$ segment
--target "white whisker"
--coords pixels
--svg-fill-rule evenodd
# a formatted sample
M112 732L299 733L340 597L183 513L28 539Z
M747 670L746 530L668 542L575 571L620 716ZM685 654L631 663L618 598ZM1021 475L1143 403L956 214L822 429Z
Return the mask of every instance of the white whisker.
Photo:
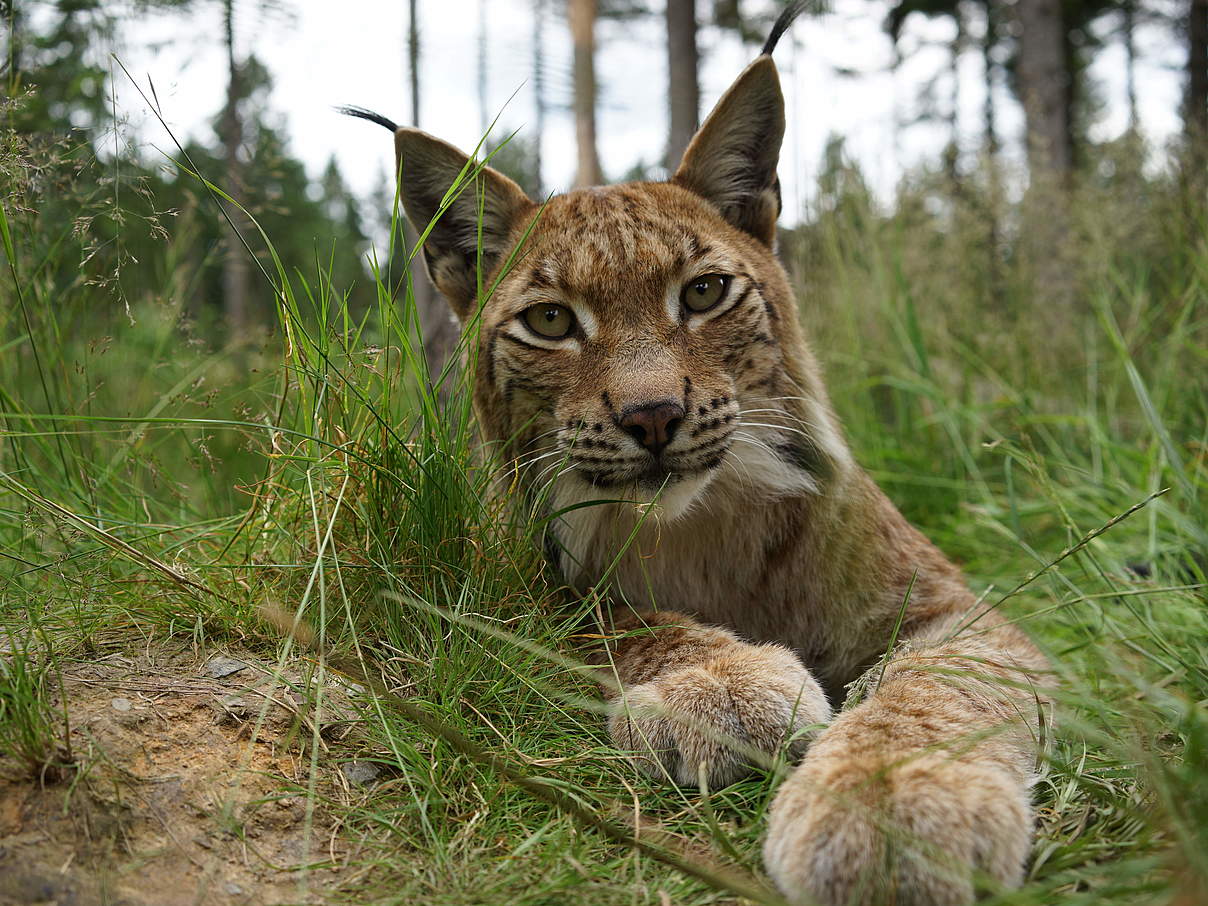
M760 439L754 436L738 430L732 434L735 439L760 448L772 455L775 456L776 452L768 445Z
M763 423L749 422L743 422L743 427L757 427L790 432L798 434L808 439L812 439L809 433L803 430L789 426L783 425L776 425Z

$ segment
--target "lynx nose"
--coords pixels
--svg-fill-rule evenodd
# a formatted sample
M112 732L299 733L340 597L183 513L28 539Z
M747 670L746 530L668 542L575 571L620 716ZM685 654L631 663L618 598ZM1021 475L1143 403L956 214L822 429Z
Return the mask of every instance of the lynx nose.
M618 420L619 426L656 457L672 440L685 414L683 407L678 404L670 402L662 402L635 407L625 412Z

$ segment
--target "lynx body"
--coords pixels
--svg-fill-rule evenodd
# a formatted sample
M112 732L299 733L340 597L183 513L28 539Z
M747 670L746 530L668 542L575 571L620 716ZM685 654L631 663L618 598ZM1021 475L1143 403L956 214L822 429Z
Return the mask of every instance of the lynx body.
M568 582L583 590L595 586L623 550L609 581L615 637L599 658L611 677L611 735L645 772L683 784L730 782L750 770L751 753L785 750L802 761L780 788L771 810L764 862L789 899L827 904L964 904L981 888L1018 884L1033 831L1029 794L1040 698L1031 685L1045 663L1027 638L994 614L982 614L956 567L903 518L850 455L799 320L799 308L773 248L779 200L776 165L784 129L783 100L770 50L775 37L718 103L668 183L637 183L567 192L540 206L496 170L471 164L471 183L451 200L445 196L468 163L457 149L414 129L395 130L403 205L420 230L436 218L423 251L435 282L476 343L475 408L485 437L498 445L530 496L554 514L549 556ZM864 701L834 717L847 685L879 662L896 636L899 651L874 671Z

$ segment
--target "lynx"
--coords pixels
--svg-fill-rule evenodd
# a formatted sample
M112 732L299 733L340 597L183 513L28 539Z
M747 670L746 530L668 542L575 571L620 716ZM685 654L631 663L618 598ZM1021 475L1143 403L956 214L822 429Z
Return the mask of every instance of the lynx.
M764 856L767 873L792 902L832 904L966 904L981 890L1020 883L1034 825L1030 799L1043 697L1034 687L1046 663L1024 634L976 601L957 568L905 519L855 461L830 402L775 243L780 201L776 168L785 125L783 98L771 54L792 13L779 20L761 54L724 93L669 180L573 190L538 204L506 177L436 138L357 108L347 110L394 130L402 205L420 232L433 224L422 249L432 279L464 326L473 349L475 410L484 437L497 445L527 493L554 512L548 556L569 585L585 591L606 582L613 605L608 644L595 659L610 676L611 738L651 778L715 788L745 775L759 752L800 758L771 805ZM850 685L863 699L834 713Z

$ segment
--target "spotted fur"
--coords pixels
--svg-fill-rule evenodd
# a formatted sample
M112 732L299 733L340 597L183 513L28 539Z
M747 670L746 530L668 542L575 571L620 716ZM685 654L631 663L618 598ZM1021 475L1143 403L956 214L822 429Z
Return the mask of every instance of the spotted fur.
M1033 821L1028 796L1042 697L1032 688L1045 663L1025 637L993 614L983 616L957 568L902 517L851 456L800 323L797 304L774 250L779 197L775 169L785 121L775 64L764 54L741 75L705 123L671 181L579 189L537 204L505 177L429 135L404 127L395 133L403 204L420 230L436 219L423 250L434 279L467 330L480 428L534 503L551 516L548 552L568 582L584 590L607 582L614 605L612 642L595 657L620 685L610 687L612 737L647 774L685 784L729 782L749 770L758 752L805 756L772 804L765 856L768 872L791 900L829 904L964 904L978 887L1018 883ZM707 273L728 278L727 292L715 308L698 314L685 306L682 288ZM574 325L564 338L543 336L525 321L531 306L563 307ZM631 423L634 412L680 413L660 425L671 440L657 451ZM846 686L864 673L865 700L831 720ZM879 662L894 637L904 644L886 665Z

